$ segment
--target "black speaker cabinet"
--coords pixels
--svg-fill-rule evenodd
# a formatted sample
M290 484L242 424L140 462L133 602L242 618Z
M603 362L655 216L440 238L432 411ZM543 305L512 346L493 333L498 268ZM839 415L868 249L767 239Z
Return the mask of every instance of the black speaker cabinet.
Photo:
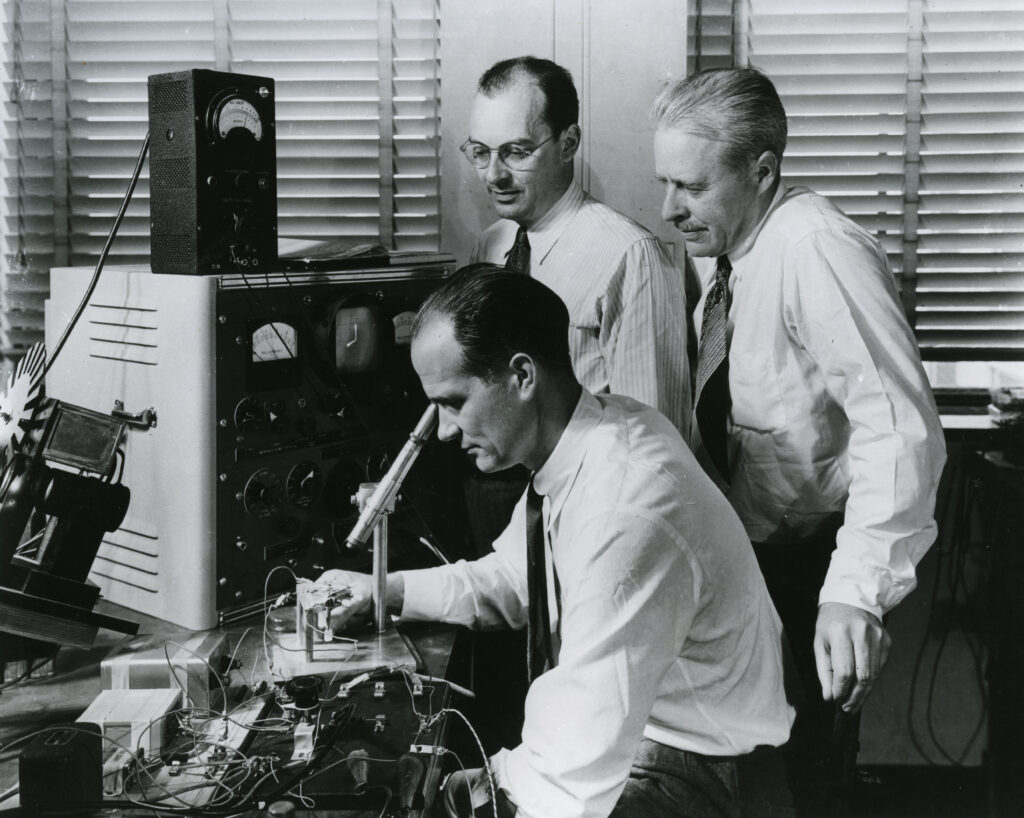
M102 798L102 741L99 727L91 723L79 722L70 724L59 724L38 734L21 752L19 758L19 780L21 805L28 814L33 814L45 807L55 808L64 805L99 802Z
M200 69L148 77L150 148L151 268L155 273L208 274L269 271L277 262L276 164L274 82L268 78Z

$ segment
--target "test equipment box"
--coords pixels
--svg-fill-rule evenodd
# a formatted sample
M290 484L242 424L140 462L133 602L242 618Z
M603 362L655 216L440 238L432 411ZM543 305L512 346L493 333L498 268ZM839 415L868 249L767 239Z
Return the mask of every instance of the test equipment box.
M295 587L292 574L313 579L330 566L369 570L370 554L346 552L343 544L358 515L351 501L361 483L380 480L428 404L409 359L410 325L420 304L450 273L450 263L339 272L188 276L155 274L143 267L105 269L84 313L46 379L47 394L99 411L114 412L128 421L123 481L131 489L131 503L122 526L104 538L89 575L107 599L190 629L206 629L262 611L267 597ZM403 499L390 521L391 555L427 553L418 540L425 536L441 542L453 540L454 454L436 443L425 450L403 487ZM60 336L87 289L92 270L60 267L51 271L51 295L45 309L48 347Z

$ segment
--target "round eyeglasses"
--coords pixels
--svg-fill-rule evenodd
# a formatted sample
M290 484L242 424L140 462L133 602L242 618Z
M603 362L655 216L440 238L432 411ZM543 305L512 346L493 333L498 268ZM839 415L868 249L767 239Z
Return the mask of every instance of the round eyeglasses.
M514 142L505 143L497 148L491 148L485 144L468 139L460 146L460 150L471 164L480 169L486 168L490 163L492 154L496 154L501 162L511 169L520 169L526 166L536 151L546 143L552 140L556 136L553 134L546 139L531 147Z

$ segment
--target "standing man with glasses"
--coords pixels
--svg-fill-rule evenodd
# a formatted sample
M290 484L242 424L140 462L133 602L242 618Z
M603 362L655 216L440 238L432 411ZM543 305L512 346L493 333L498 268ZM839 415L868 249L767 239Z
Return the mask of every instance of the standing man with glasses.
M625 394L661 411L686 438L691 418L691 387L688 354L688 313L683 276L663 244L648 230L585 193L574 180L574 159L581 142L578 95L569 71L549 60L526 56L497 62L481 76L471 109L468 137L460 148L479 175L500 218L480 236L471 259L475 262L490 262L533 277L554 290L567 306L570 314L569 343L574 372L590 392ZM509 746L518 738L526 680L509 657L521 655L518 634L480 634L474 653L475 682L486 698L503 701L496 715L480 713L483 732ZM483 475L471 468L464 482L469 539L476 554L486 554L506 524L527 479L521 469Z
M787 138L786 113L771 81L756 69L705 69L665 89L654 102L656 172L666 189L662 215L678 227L704 283L704 295L694 314L701 327L692 447L743 520L788 636L805 699L793 731L790 772L798 807L807 815L829 815L829 775L843 770L840 786L852 783L857 714L886 660L891 642L882 620L916 585L915 566L936 538L933 503L944 460L944 438L933 398L882 247L826 199L805 188L781 184L780 169Z
M454 775L444 791L449 816L671 818L679 816L787 816L792 810L777 747L786 740L792 718L782 685L781 628L741 524L667 418L626 396L591 394L575 378L567 344L568 312L558 296L537 281L490 264L460 271L427 299L413 324L411 358L427 397L438 406L438 439L456 444L485 472L522 464L532 477L492 553L473 561L388 575L387 606L405 621L442 621L481 628L526 627L531 675L522 743L493 755L489 767ZM321 580L349 586L353 592L330 617L336 627L367 611L372 578L333 570Z
M573 161L581 140L578 97L569 71L546 59L520 57L496 63L481 76L471 110L469 134L461 150L477 171L501 220L483 232L470 259L503 265L538 279L562 297L570 312L570 349L576 375L591 392L625 394L662 411L685 436L689 427L691 409L687 341L687 314L682 275L662 243L648 230L583 192L573 178Z

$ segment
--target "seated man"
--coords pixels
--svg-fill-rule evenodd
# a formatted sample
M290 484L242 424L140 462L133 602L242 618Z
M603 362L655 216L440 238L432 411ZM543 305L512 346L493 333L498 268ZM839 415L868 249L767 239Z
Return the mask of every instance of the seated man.
M793 716L783 693L780 625L742 526L726 500L701 469L670 420L627 396L589 394L574 377L567 344L568 314L560 299L540 282L487 264L462 270L424 302L413 327L412 360L427 395L439 408L438 438L458 443L484 473L523 463L534 475L492 553L471 562L388 575L387 606L407 621L442 621L480 628L527 627L530 677L522 744L496 753L489 762L502 811L523 816L739 815L745 775L756 775L771 806L752 807L750 814L784 815L789 804L781 764L773 749L786 742ZM330 570L321 580L348 583L354 594L332 613L336 626L368 610L371 581L366 575ZM448 809L470 814L469 797L480 814L492 815L487 770L471 772L460 801L447 792Z

